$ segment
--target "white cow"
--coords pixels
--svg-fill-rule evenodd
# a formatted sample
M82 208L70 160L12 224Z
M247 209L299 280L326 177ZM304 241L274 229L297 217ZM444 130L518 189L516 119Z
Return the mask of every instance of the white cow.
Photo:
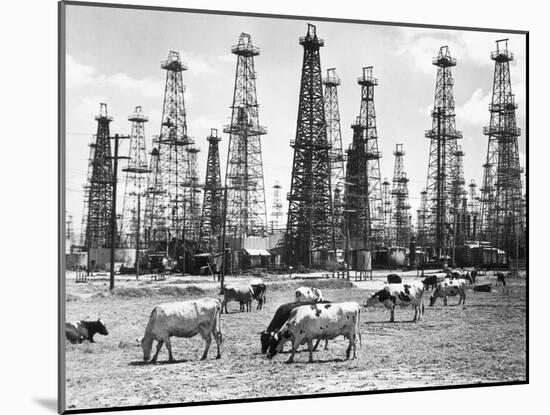
M303 286L296 289L295 294L295 302L320 302L324 300L321 290L313 287L305 287Z
M331 340L341 335L348 339L349 343L346 353L346 359L349 359L351 350L353 347L353 358L356 359L356 343L358 334L360 341L360 305L354 302L347 302L343 303L330 303L299 306L292 311L287 321L279 331L271 339L267 356L271 358L282 350L286 342L291 341L292 345L291 355L287 362L292 364L297 349L301 345L307 343L309 354L309 363L313 362L313 340L318 339Z
M378 304L382 304L391 311L390 322L394 322L394 316L395 306L412 306L415 310L413 321L421 321L424 313L424 305L423 301L424 285L421 281L413 281L413 282L397 284L388 284L381 290L375 293L367 299L365 306L370 307Z
M447 306L447 297L459 295L459 300L458 305L465 304L466 294L466 281L463 279L457 279L453 280L446 280L439 283L430 298L430 306L434 305L438 297L442 297L445 306Z
M217 345L217 359L221 358L220 349L220 344L222 340L221 325L221 305L219 300L211 298L201 298L201 299L161 304L155 307L151 314L141 343L144 361L148 362L150 358L153 340L157 340L156 352L150 362L154 363L164 342L168 350L170 362L174 361L170 340L170 336L189 338L200 334L205 341L205 348L201 360L206 359L213 335Z

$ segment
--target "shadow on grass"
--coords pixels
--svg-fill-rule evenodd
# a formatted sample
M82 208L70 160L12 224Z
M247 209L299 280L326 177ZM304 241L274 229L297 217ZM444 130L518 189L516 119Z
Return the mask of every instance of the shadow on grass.
M171 362L167 360L165 361L158 361L154 363L150 362L138 361L134 361L129 363L129 366L160 366L176 364L189 362L191 360L185 359L176 359L172 361Z
M57 399L53 398L34 398L34 402L38 404L44 408L54 413L57 413Z

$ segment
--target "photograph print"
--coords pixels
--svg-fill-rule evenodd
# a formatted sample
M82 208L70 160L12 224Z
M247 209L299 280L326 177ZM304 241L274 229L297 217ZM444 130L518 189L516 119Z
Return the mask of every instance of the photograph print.
M59 411L64 413L235 402L528 383L528 226L527 217L528 119L527 104L528 31L397 24L391 23L93 4L59 2L60 124L61 235Z

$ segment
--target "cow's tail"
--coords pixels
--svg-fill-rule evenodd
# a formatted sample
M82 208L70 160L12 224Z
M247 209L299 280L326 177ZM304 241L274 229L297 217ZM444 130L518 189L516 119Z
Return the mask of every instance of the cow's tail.
M358 311L357 326L357 332L359 339L360 349L362 346L362 339L361 332L360 327L361 329L360 320L361 311L360 306Z

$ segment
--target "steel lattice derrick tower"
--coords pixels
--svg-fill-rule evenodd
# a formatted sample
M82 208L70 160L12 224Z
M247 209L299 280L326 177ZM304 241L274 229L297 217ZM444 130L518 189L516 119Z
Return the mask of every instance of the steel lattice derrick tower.
M477 190L477 185L474 179L471 179L469 186L469 195L467 209L468 213L468 217L467 234L470 239L475 239L478 237L477 233L479 228L480 206L480 199Z
M391 218L391 227L393 235L392 241L394 246L406 247L409 243L411 226L410 219L410 205L408 199L408 179L404 171L403 158L405 154L403 148L403 144L396 144L396 148L394 152L395 159L392 191L391 191L393 202L393 210Z
M302 69L296 134L295 140L291 142L294 153L290 193L288 197L289 205L285 243L285 260L287 264L302 264L311 266L312 251L320 251L326 253L335 251L335 231L332 222L331 171L330 147L327 137L320 57L320 49L324 44L324 40L317 38L315 25L309 24L306 36L298 39L304 50Z
M332 148L330 152L331 166L331 180L333 196L333 212L334 216L333 220L336 231L336 238L338 247L343 247L344 240L343 207L343 203L344 181L345 177L344 172L344 158L342 146L340 117L337 88L342 83L334 68L327 69L327 74L323 81L325 88L324 92L325 110L325 114L327 126L327 140L331 144Z
M127 248L135 248L137 244L138 223L143 220L143 214L145 210L145 195L147 184L147 176L150 171L147 164L147 159L144 124L148 121L148 117L143 114L141 106L136 106L135 111L128 118L132 123L127 165L123 170L126 174L123 205L120 227L120 247ZM142 232L139 232L140 246L143 243Z
M184 183L182 184L185 189L185 194L184 198L185 202L184 212L185 218L185 232L184 239L191 241L198 241L200 236L201 208L200 202L201 192L201 185L198 171L197 154L201 151L198 147L190 145L186 147L188 166Z
M282 187L277 180L277 182L273 187L273 201L272 205L270 226L272 234L281 229L282 224L281 222L283 215L283 206L281 198L281 191Z
M360 122L359 116L352 126L353 132L352 143L347 151L347 155L345 201L345 222L346 233L350 240L352 249L366 249L368 244L370 232L369 223L368 183L367 174L367 162L366 147L363 133L364 129Z
M161 62L161 68L166 70L166 79L160 135L153 140L154 146L150 166L152 171L148 186L148 195L146 211L147 215L145 224L148 229L149 241L154 244L163 243L169 244L173 240L179 241L183 239L185 189L183 185L186 179L188 166L188 159L186 149L193 142L187 134L186 112L184 98L184 88L182 72L188 68L181 60L178 52L170 51L167 59ZM174 256L176 252L170 252L167 246L168 255Z
M391 188L390 190L391 183L388 178L384 178L382 182L382 198L383 216L384 232L383 236L384 244L389 245L392 243L391 221L392 213L392 209Z
M429 238L428 244L435 248L439 253L450 246L452 235L449 231L453 223L451 199L451 194L453 175L453 169L457 148L457 140L462 138L462 132L456 130L455 117L455 106L453 92L454 81L452 75L451 68L456 65L456 59L451 57L448 46L441 46L438 56L433 58L432 62L437 68L437 75L434 105L432 112L432 129L426 131L425 136L430 139L430 151L427 181L427 191L428 213L427 223Z
M467 193L465 189L465 183L463 167L463 161L464 153L460 145L456 145L456 147L452 154L453 156L451 170L451 209L453 222L452 223L453 238L455 246L460 246L464 244L466 235L466 231L467 197Z
M482 130L488 137L487 159L484 168L483 186L481 190L481 237L490 241L493 245L506 251L509 256L517 257L518 244L523 244L524 224L524 214L522 206L522 190L521 175L523 171L519 163L518 140L521 132L516 123L516 116L515 112L517 108L511 86L509 63L515 58L508 48L508 39L497 40L497 50L491 53L491 59L495 61L492 101L489 106L490 116L490 125Z
M206 175L204 185L204 191L202 209L202 215L200 225L200 242L199 246L201 250L213 252L217 251L219 247L218 239L221 234L222 220L222 187L220 167L219 143L221 139L218 135L218 130L212 127L210 135L206 138L209 144L207 160Z
M225 184L228 188L226 228L227 235L231 237L254 236L264 236L267 230L267 216L264 185L261 145L260 136L266 134L266 128L259 125L258 107L256 89L256 74L254 66L254 57L260 54L259 48L254 46L249 34L241 33L238 44L231 47L231 52L237 56L237 60L231 119L231 123L224 128L224 132L229 134L229 145L226 169Z
M428 213L427 192L424 188L420 194L420 206L417 212L417 236L416 241L418 246L425 246L428 241L428 229L427 225Z
M96 139L93 145L93 155L91 179L89 183L88 208L86 234L86 245L88 249L93 248L106 248L111 246L111 225L113 176L109 125L113 118L107 115L107 105L101 102L100 107L100 113L94 118L98 121Z
M374 87L378 85L378 80L372 76L373 72L373 66L363 68L362 76L358 78L357 82L361 87L361 103L359 121L364 129L364 136L366 148L367 166L368 193L369 213L369 231L370 245L373 246L382 242L382 237L384 230L383 226L380 165L380 159L382 155L378 146L378 138L374 100Z
M88 161L88 165L86 182L83 186L84 195L84 199L81 223L79 244L81 248L82 247L86 246L86 234L87 230L88 210L88 205L90 189L90 185L92 180L93 167L94 153L95 143L92 143L88 146L90 147Z

